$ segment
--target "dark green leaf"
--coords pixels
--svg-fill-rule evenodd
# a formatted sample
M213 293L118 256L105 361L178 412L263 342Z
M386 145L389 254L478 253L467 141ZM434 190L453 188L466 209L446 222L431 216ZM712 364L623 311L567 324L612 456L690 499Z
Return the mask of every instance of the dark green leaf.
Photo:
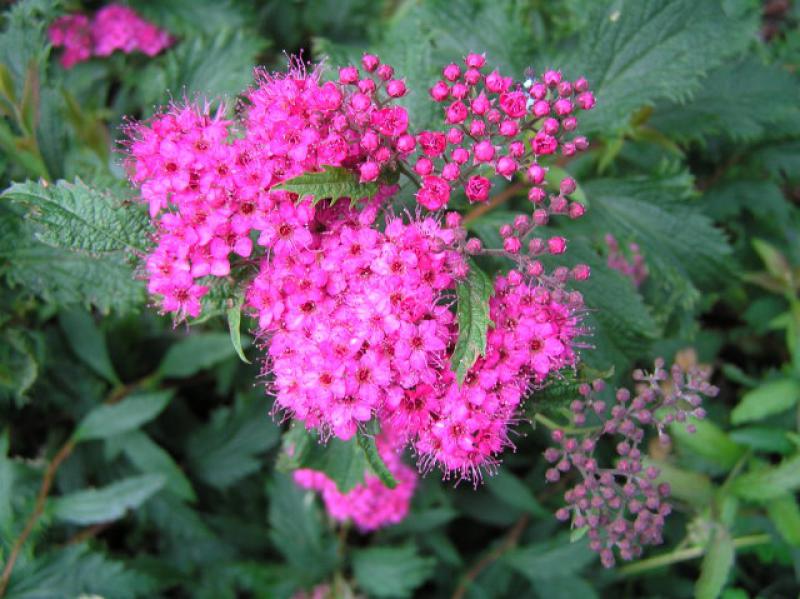
M377 447L374 434L369 434L359 429L357 432L357 442L364 454L368 465L371 471L376 474L383 484L390 489L394 489L398 483L394 476L387 467L379 453Z
M489 299L493 294L493 286L491 280L482 270L472 263L468 277L464 280L458 282L456 289L458 301L457 314L459 329L458 339L451 358L451 368L456 374L459 384L463 382L466 375L477 359L479 355L485 355L486 348L488 327L493 324L489 316Z
M115 440L131 463L143 474L155 473L163 475L166 479L166 484L165 488L180 498L189 501L194 501L196 497L190 481L168 453L143 432L134 430Z
M59 316L59 323L65 334L68 343L77 356L98 374L114 385L121 383L111 362L104 335L98 328L90 314L83 310L74 309L61 312Z
M377 547L359 550L353 553L353 570L360 588L373 597L408 597L433 574L435 563L433 559L419 556L413 544L400 547Z
M167 378L186 378L195 374L233 356L235 351L228 333L215 332L211 333L193 333L171 346L158 368L160 375Z
M233 306L226 310L226 314L228 323L231 342L237 354L242 361L248 364L252 363L246 357L242 348L241 325L241 315L244 296L240 294Z
M352 201L373 197L377 192L378 187L377 183L359 183L358 176L350 170L339 167L329 167L321 172L303 174L288 180L276 186L273 190L282 190L297 193L300 199L311 197L313 206L321 200L329 199L333 205L338 199L346 198Z
M540 517L547 517L550 513L537 501L528 485L518 478L507 469L501 469L495 474L486 478L486 485L488 490L497 497L506 503Z
M127 510L137 508L165 485L167 479L161 474L149 474L140 476L130 477L104 487L79 491L53 499L51 503L51 512L56 519L76 524L85 525L107 522L123 517Z
M577 574L590 563L596 559L596 555L589 550L587 539L572 543L567 536L562 536L558 540L526 546L507 553L502 559L506 563L532 581L542 581L567 577Z
M74 434L74 440L79 441L108 438L137 428L155 418L168 404L172 396L172 391L159 391L157 392L135 394L116 404L104 404L94 409L81 421Z

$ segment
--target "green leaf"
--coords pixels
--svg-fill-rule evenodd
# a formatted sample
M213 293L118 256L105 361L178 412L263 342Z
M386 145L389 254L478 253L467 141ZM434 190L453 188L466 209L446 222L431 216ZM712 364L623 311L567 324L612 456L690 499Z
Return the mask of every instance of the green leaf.
M309 586L321 580L334 569L338 562L335 541L323 525L321 515L313 499L313 494L305 492L293 482L290 476L275 474L268 485L270 537L276 549L282 554L297 573Z
M280 431L269 416L269 406L265 398L247 401L242 398L238 399L233 409L224 407L214 411L208 424L193 431L188 440L187 449L191 469L203 481L217 488L225 489L258 470L264 465L264 460L259 456L278 444Z
M104 487L79 491L53 499L51 503L52 514L56 519L81 525L97 524L114 520L123 517L127 510L137 508L162 488L166 482L166 478L158 473L139 476L130 477Z
M301 467L322 471L334 482L340 492L345 493L351 490L357 485L363 483L365 474L370 468L365 452L359 444L357 436L345 441L333 436L325 445L313 441L307 446L307 450L301 459Z
M740 498L759 502L766 501L780 497L788 493L796 492L800 487L800 454L785 460L778 466L764 466L736 478L731 485L731 490Z
M800 383L792 379L787 378L767 382L756 388L744 394L741 400L731 413L731 423L736 424L764 419L769 416L783 412L793 407L800 399Z
M0 333L0 401L9 395L19 407L27 401L27 393L32 387L38 378L40 369L36 350L35 337L27 331L14 328L7 328Z
M160 364L158 372L162 377L171 378L187 378L197 373L233 356L235 351L228 333L215 332L207 333L193 333L171 346Z
M435 563L434 559L421 557L413 545L405 545L400 547L376 547L354 551L353 556L353 566L354 574L360 588L371 597L410 597L414 591L433 575Z
M104 404L97 407L87 414L78 426L73 437L76 441L83 441L107 438L133 430L150 421L163 411L172 397L173 391L160 391L156 392L135 394L116 404Z
M695 426L696 430L693 434L686 430L686 425L681 423L673 424L670 428L670 436L674 438L681 450L687 450L696 455L703 457L724 470L729 470L737 463L746 450L734 442L720 427L709 420L699 420L691 418L686 422Z
M148 435L140 431L132 431L113 441L121 447L124 454L137 469L144 474L154 473L163 475L166 480L165 489L171 492L176 496L187 501L194 501L196 497L191 483L169 453L152 440Z
M690 470L682 469L668 462L646 459L646 467L655 466L660 471L656 483L668 483L670 487L670 496L687 502L699 508L709 505L713 497L713 488L709 476Z
M235 31L244 29L253 24L253 15L251 10L241 3L230 0L172 0L168 3L157 0L132 0L129 4L133 7L144 17L175 35L183 35L193 38L200 34L215 34L224 29Z
M490 493L510 505L539 517L546 517L551 513L544 508L534 496L528 485L518 478L506 468L500 469L496 474L486 478L486 486Z
M130 84L138 94L140 105L164 104L167 99L166 91L177 97L185 96L190 98L199 95L209 98L221 96L235 96L243 92L252 82L253 67L258 63L258 56L266 46L265 39L241 30L215 30L211 36L196 36L186 40L160 57L151 61L143 71L131 71Z
M548 599L596 599L598 596L597 591L585 579L575 576L571 576L562 578L546 579L533 581L533 586L539 597L545 597Z
M357 441L359 446L363 452L370 470L380 479L384 486L390 489L396 488L398 482L384 462L377 448L374 434L367 433L359 429L357 432Z
M787 71L776 66L765 65L751 57L739 62L728 63L711 71L702 81L696 93L687 102L670 104L658 103L650 123L672 138L684 141L701 139L705 136L722 135L732 140L741 141L759 139L774 124L794 111L800 99L800 88L794 77Z
M464 280L457 283L456 291L458 300L457 311L459 330L457 342L451 358L451 368L456 374L459 384L463 383L467 373L480 355L485 355L487 340L488 327L493 324L489 316L489 299L493 294L493 285L488 276L475 264L471 262L469 276Z
M776 529L786 542L796 547L800 546L800 508L795 496L787 494L776 498L770 501L766 506L769 517L772 521Z
M568 77L586 76L597 96L598 106L580 119L583 132L606 132L623 127L632 113L641 107L662 99L677 100L686 98L699 89L704 75L750 45L758 27L758 12L736 13L720 0L697 2L693 0L609 0L592 4L592 12L587 18L590 27L579 32L579 41L561 64L570 65Z
M241 325L241 319L242 307L244 300L244 294L239 294L232 306L226 310L226 314L228 323L230 338L234 348L241 361L248 364L252 363L246 357L242 348Z
M539 581L570 577L578 573L596 558L595 554L589 550L587 538L571 544L568 536L563 535L556 540L527 546L512 550L504 556L501 560L532 581Z
M59 313L59 323L73 352L95 372L114 385L120 384L120 380L116 373L112 364L104 336L89 313L83 310L73 309Z
M373 197L377 193L378 183L359 183L358 176L350 170L340 167L328 167L324 171L303 174L288 180L274 187L273 191L282 190L298 194L299 199L311 197L313 206L324 199L329 199L332 205L342 198L347 198L352 202L365 198Z
M15 183L3 193L2 197L22 207L26 212L26 219L33 224L37 239L52 247L98 255L129 250L145 253L149 246L148 238L150 227L145 211L139 207L124 203L122 199L107 192L91 188L78 179L73 183L61 180L54 184L46 184L33 182Z
M7 429L0 432L0 534L8 538L11 534L11 529L14 519L13 505L12 500L14 492L14 484L15 474L12 461L8 458L9 444L9 433Z
M731 431L729 435L732 440L738 444L747 447L760 451L787 454L791 452L794 446L788 439L785 431L767 427L746 427L737 429Z
M735 556L735 548L729 533L721 525L717 525L706 549L706 553L701 566L701 573L695 587L695 599L716 599L722 591L734 562Z

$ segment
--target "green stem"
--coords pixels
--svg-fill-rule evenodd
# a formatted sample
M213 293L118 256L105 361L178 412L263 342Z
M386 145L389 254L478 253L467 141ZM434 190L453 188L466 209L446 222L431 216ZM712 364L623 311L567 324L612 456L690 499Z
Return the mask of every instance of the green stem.
M398 170L408 178L412 181L412 182L418 189L421 188L421 183L417 176L412 173L402 162L398 162Z
M617 571L622 575L629 576L638 574L675 563L701 557L705 552L705 547L693 547L686 549L673 551L666 554L643 560L637 562L621 568ZM734 539L733 544L736 549L752 546L768 544L772 542L770 535L766 534L755 534Z

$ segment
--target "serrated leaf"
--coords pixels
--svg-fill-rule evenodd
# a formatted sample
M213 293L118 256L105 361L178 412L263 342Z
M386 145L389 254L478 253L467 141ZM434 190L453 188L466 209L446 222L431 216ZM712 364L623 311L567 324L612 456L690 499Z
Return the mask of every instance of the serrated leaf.
M189 377L226 359L232 357L235 351L228 333L214 332L207 333L194 333L172 345L161 362L158 372L162 377L173 378L184 378Z
M455 372L459 384L463 383L467 373L474 364L479 355L485 355L487 340L488 327L493 324L489 315L489 299L493 294L493 285L488 276L475 264L471 262L469 274L466 279L458 282L456 287L457 299L457 315L459 330L457 342L451 358L451 369Z
M793 407L800 399L800 383L792 379L787 378L766 382L757 388L745 393L739 403L731 413L731 423L738 424L759 420L775 414L783 412Z
M353 553L353 566L354 574L360 588L372 597L408 597L433 574L435 563L434 559L421 557L413 545L407 545L400 547L376 547L358 550Z
M731 490L741 498L759 502L766 501L780 497L788 493L793 493L800 489L800 454L785 460L779 466L764 466L736 478L731 485Z
M273 191L281 190L296 193L300 199L311 197L313 206L322 200L329 199L332 206L341 198L347 198L353 201L374 196L378 189L378 184L374 182L364 184L358 182L358 176L348 169L337 167L327 167L324 171L303 174L288 180L274 187Z
M172 397L173 391L160 391L149 393L139 393L131 396L116 404L104 404L89 412L77 427L73 438L77 441L82 441L106 438L135 429L155 418L166 406Z
M195 36L186 40L156 59L151 61L141 74L131 72L132 79L130 83L138 93L140 104L145 105L166 103L168 91L174 96L191 98L200 95L206 98L215 98L219 96L235 96L243 92L252 82L252 73L260 52L267 46L264 39L241 30L215 29L213 34L206 36Z
M3 193L2 197L22 207L26 212L26 219L33 224L37 238L44 243L53 247L95 254L133 250L144 253L148 248L150 225L145 212L138 206L125 204L121 198L89 187L79 179L72 183L62 180L54 184L45 184L33 182L15 183Z
M717 525L706 549L706 553L701 566L701 574L695 586L695 599L716 599L720 594L724 586L734 562L735 554L735 548L729 533L721 525Z
M270 502L269 507L270 538L278 551L282 554L297 573L309 586L322 579L336 566L337 561L336 546L331 536L323 526L321 515L313 499L313 494L307 493L295 484L288 475L275 474L267 487Z
M687 102L673 104L659 103L649 123L656 127L672 138L683 141L701 139L705 136L720 134L735 141L753 140L761 137L769 127L796 110L800 95L800 87L794 77L787 71L776 66L765 65L754 59L750 58L743 61L726 64L711 71L707 77L701 80L699 88Z
M64 332L69 345L76 355L98 374L114 385L121 383L115 371L109 355L104 335L99 329L90 314L83 310L62 311L59 315L59 324Z
M125 455L136 468L144 474L154 473L163 475L166 479L165 489L170 491L178 497L188 501L194 501L196 497L191 483L178 465L168 453L143 432L139 431L134 431L126 434L116 441Z
M241 332L240 330L241 326L242 306L244 301L244 295L240 294L236 299L233 305L226 310L226 314L231 342L240 360L248 364L252 363L246 357L243 350Z
M691 0L608 0L594 3L587 19L589 26L579 34L579 41L561 63L569 66L568 77L586 76L597 96L598 106L581 118L581 130L606 132L623 127L632 113L641 107L662 99L677 100L688 97L699 88L703 76L730 56L737 54L750 44L758 26L757 11L734 14L721 0L706 0L702 2Z
M374 434L369 434L359 429L356 437L359 446L365 455L366 461L371 471L380 479L384 486L390 489L396 488L398 482L384 462L377 448Z
M191 469L203 481L217 488L225 489L261 468L265 463L259 456L278 444L280 432L269 416L269 406L265 399L246 401L240 398L233 409L225 407L214 411L208 424L195 430L189 437L187 448Z
M128 510L137 508L165 485L167 479L161 474L149 474L140 476L130 477L104 487L79 491L53 499L51 503L51 512L56 519L76 524L85 525L107 522L123 517Z

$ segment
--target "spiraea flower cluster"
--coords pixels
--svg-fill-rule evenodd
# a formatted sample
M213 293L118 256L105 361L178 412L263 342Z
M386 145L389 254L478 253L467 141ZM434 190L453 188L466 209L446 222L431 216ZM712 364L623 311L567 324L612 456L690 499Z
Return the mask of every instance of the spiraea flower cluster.
M320 493L329 514L333 519L341 522L352 521L361 532L368 532L398 523L406 517L418 478L417 473L403 463L398 454L399 447L396 442L383 435L376 439L377 448L385 464L398 483L393 489L386 487L377 476L369 472L365 473L364 481L345 493L340 492L335 483L322 472L305 468L296 470L293 474L295 482L303 488L314 490Z
M83 14L71 14L60 17L53 22L48 31L49 40L54 47L64 49L60 59L61 65L68 69L95 56L106 57L118 50L126 54L140 52L152 57L171 45L174 40L168 33L142 18L132 9L124 5L109 4L98 11L91 19Z
M649 273L644 257L641 253L638 244L632 242L627 246L630 253L630 259L623 253L617 240L612 234L606 234L605 241L608 250L607 261L607 265L611 268L617 270L632 281L635 287L639 287L647 278Z
M551 437L556 445L545 452L545 459L553 465L546 473L547 481L555 482L571 471L577 472L580 481L565 493L566 506L556 513L560 520L571 520L574 528L587 528L591 548L599 553L603 564L608 568L615 563L615 550L624 561L640 556L644 545L662 543L662 530L671 506L666 500L669 495L669 484L658 482L659 470L653 466L645 467L640 447L645 436L644 427L656 427L662 441L669 441L665 428L674 423L686 423L692 417L701 419L705 417L701 396L714 397L719 391L708 382L710 370L694 366L685 372L676 364L669 370L665 369L663 361L658 359L652 373L636 371L633 378L639 385L637 395L623 388L616 391L614 405L608 406L598 395L605 389L602 380L581 386L579 399L574 400L571 405L573 423L580 427L587 423L587 418L594 417L601 421L597 427L575 435L567 435L561 430L554 430ZM593 454L601 438L607 436L617 439L615 467L600 467ZM688 430L693 431L693 424L687 424Z

